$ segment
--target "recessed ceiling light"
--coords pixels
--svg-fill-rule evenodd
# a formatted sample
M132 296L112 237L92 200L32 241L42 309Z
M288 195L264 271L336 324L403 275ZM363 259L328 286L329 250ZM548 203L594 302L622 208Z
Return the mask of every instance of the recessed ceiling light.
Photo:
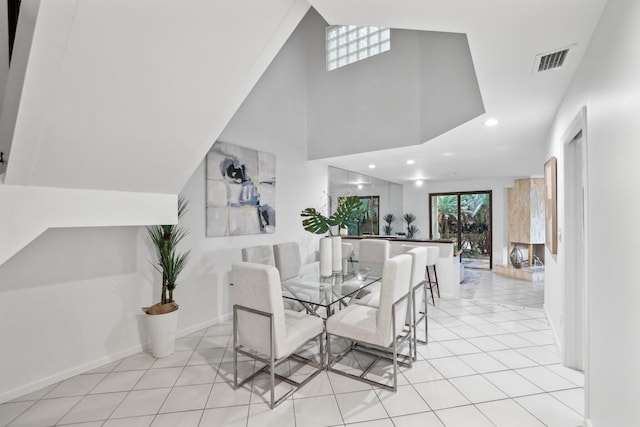
M371 169L373 169L377 166L374 164L369 164L369 166L367 166Z
M408 160L407 159L406 164L410 165L415 164L415 161L413 160Z
M497 125L499 123L497 119L493 118L488 118L484 123L485 126L490 127Z
M416 186L420 187L421 186L423 185L423 181L420 179L419 179L415 181Z
M358 189L362 189L363 187L363 185L362 184L358 184L357 187Z

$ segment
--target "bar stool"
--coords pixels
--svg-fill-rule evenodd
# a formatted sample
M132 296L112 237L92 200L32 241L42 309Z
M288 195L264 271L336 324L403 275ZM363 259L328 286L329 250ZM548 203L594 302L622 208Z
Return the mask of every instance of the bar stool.
M434 284L439 298L440 298L439 284L438 282L436 264L439 257L439 247L431 246L426 248L428 249L427 257L427 264L426 268L427 282L428 288L431 292L432 304L435 305L434 294L433 288ZM432 281L431 277L430 268L433 270L434 280Z

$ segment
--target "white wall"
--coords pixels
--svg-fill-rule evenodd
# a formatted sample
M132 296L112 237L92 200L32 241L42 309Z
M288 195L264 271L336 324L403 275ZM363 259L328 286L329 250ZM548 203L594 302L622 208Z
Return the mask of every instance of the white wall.
M429 193L455 192L462 191L479 191L492 190L492 211L493 215L492 232L493 265L507 263L508 237L508 211L507 188L513 187L514 183L513 179L499 179L493 180L454 181L424 182L423 186L419 187L413 184L407 184L403 186L404 213L413 213L417 218L415 224L419 229L418 238L429 239Z
M4 401L110 361L141 350L146 334L141 307L158 300L159 277L150 264L152 250L141 227L50 229L0 267L0 308L3 314L0 326L0 379L0 402ZM226 141L273 153L277 158L277 230L275 234L205 239L205 179L203 163L199 165L182 192L190 201L190 209L180 222L192 231L182 244L192 250L192 258L176 291L176 299L180 305L179 329L183 334L205 326L228 316L230 312L228 277L231 262L240 260L240 247L288 241L300 241L305 261L313 258L318 238L303 230L298 212L309 206L319 207L326 198L328 179L327 166L307 162L304 46L295 34L273 62L220 137Z
M302 229L300 213L306 207L320 208L327 203L328 177L327 166L306 161L306 76L304 66L304 41L296 30L218 139L222 141L276 154L276 230L275 234L239 236L222 238L206 238L205 223L205 169L203 161L181 193L190 201L190 210L182 222L192 230L183 243L192 250L192 258L179 290L180 300L186 293L192 306L181 305L183 315L180 320L180 326L186 325L184 318L190 319L188 323L196 323L230 314L228 276L230 263L241 261L241 247L269 244L288 241L300 242L303 261L314 259L318 238Z
M312 9L305 18L309 30L308 52L309 76L312 83L309 87L309 158L317 159L418 144L435 137L483 113L484 108L467 40L466 34L402 30L391 30L391 50L330 72L326 72L325 39L326 22Z
M0 346L0 401L4 401L141 349L143 331L141 306L151 301L152 289L140 266L149 267L140 227L110 227L96 228L50 229L0 267L0 300L3 320L0 324L0 341L6 344Z
M580 67L555 119L550 135L548 155L558 157L559 208L562 207L564 179L562 136L583 105L587 107L587 126L589 205L587 209L590 225L588 230L590 267L588 273L589 285L587 371L586 397L589 410L587 415L593 427L635 425L638 421L638 385L640 381L640 340L638 336L640 321L640 289L637 285L636 253L638 213L640 209L638 194L640 147L640 71L640 2L625 0L609 0ZM563 244L560 240L558 257L546 253L547 269L545 288L545 305L557 327L562 326L564 311L562 272L564 267ZM559 210L559 228L576 219L565 217Z

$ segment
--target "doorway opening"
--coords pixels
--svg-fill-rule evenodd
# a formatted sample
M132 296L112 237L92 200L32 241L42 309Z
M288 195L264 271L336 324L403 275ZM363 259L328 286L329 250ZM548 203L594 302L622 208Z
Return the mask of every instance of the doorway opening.
M429 201L430 239L445 239L454 241L454 252L462 251L460 255L461 262L468 268L486 269L491 270L493 266L492 259L492 191L483 191L442 193L430 193Z
M566 318L565 323L565 339L563 357L565 366L583 371L585 370L586 326L587 272L586 235L586 152L585 141L582 129L564 146L565 162L565 222L565 269L564 273L565 289Z

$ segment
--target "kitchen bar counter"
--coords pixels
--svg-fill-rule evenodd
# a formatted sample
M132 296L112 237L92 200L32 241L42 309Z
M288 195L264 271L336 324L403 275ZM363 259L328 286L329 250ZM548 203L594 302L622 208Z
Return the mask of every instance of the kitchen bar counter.
M357 260L359 251L359 242L363 239L382 239L390 241L390 257L406 252L404 246L435 246L439 248L440 252L440 257L436 264L438 275L440 291L442 297L457 298L460 296L460 270L461 268L459 256L454 253L454 246L452 241L448 240L409 239L399 236L388 236L367 235L363 236L342 236L343 242L352 244L354 251L353 258Z

